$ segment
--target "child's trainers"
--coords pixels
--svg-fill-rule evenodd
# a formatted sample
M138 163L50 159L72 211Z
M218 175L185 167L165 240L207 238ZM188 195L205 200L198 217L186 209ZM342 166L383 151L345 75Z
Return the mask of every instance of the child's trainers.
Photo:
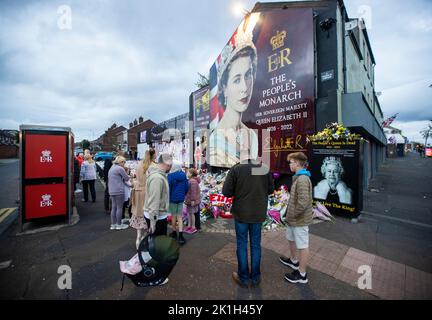
M189 229L189 233L192 234L196 233L197 231L198 230L194 227L192 227Z
M304 276L301 275L299 270L295 270L290 274L285 274L285 280L291 283L300 283L304 284L308 283L308 280L306 272Z
M190 234L191 232L190 233L191 227L187 227L183 229L183 232Z
M282 257L280 257L279 260L281 263L287 266L288 266L294 270L299 270L299 262L294 263L290 258Z

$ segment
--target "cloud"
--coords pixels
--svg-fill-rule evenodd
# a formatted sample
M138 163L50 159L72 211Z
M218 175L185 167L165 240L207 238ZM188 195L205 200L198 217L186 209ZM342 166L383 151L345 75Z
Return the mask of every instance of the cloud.
M395 120L391 125L392 126L401 130L402 130L402 134L407 137L409 141L418 142L424 143L424 139L421 134L420 131L428 127L429 121L413 121L403 122ZM431 143L431 141L428 142Z
M198 40L203 37L195 23L184 14L178 14L181 4L172 4L172 10L166 11L164 6L134 1L130 7L114 2L78 2L72 6L72 30L60 30L57 25L58 14L56 2L38 3L29 2L23 7L5 6L0 22L0 126L17 128L20 123L50 124L70 126L75 131L78 140L87 137L89 130L95 130L99 136L114 121L124 125L141 115L157 122L189 111L189 94L196 89L197 72L206 73L220 48L209 39ZM177 25L175 20L182 20L183 25ZM207 7L200 7L201 14Z
M390 116L397 112L399 113L398 118L399 121L423 121L432 119L432 110L431 106L432 96L432 88L428 87L432 84L432 78L409 83L382 91L382 94L379 98L380 104L385 116Z
M417 31L430 32L432 31L432 18L420 18L420 19L412 21L411 24L412 29Z

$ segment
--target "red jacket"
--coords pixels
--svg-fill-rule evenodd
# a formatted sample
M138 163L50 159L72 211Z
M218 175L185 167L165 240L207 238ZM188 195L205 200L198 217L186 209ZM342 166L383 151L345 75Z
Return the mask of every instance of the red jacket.
M84 158L82 156L78 156L76 157L79 163L79 164L80 169L83 162L84 162Z
M186 193L185 204L187 205L191 205L191 202L194 201L196 206L197 205L201 202L201 192L199 184L200 182L200 178L198 177L193 177L189 179L189 187L187 195Z

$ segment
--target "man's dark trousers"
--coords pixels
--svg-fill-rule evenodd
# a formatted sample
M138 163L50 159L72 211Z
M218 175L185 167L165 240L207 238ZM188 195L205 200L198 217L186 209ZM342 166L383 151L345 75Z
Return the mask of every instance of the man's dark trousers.
M240 280L245 284L249 284L249 282L256 283L260 281L261 272L260 271L261 249L261 235L262 223L243 223L235 219L235 225L237 244L238 273ZM249 273L248 260L248 234L250 238L251 262L251 270Z

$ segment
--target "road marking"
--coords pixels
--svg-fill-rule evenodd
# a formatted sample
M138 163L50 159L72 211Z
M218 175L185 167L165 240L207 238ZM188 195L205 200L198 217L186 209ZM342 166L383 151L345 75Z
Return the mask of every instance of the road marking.
M385 219L396 221L417 226L428 228L432 228L432 225L418 222L413 221L405 219L394 217L384 215L365 211L360 212L363 214L372 216Z
M4 208L0 209L0 223L4 220L18 208L15 207L13 208Z

